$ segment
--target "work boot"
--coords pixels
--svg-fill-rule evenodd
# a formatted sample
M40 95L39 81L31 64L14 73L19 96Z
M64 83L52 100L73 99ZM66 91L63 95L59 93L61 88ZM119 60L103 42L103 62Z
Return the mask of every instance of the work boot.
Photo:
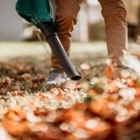
M65 73L59 68L52 68L50 71L48 78L46 80L46 85L49 87L60 86L66 81L67 77Z

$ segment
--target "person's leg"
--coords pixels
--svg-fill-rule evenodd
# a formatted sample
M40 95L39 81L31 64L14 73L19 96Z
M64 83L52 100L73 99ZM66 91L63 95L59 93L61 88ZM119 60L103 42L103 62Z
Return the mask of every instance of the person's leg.
M122 1L123 0L99 0L100 3L102 8L102 14L104 18L105 22L106 32L106 37L108 52L109 57L115 60L122 56L123 54L123 50L127 50L127 44L128 40L127 33L126 13L126 10L124 5Z
M79 11L80 7L80 1L82 0L56 0L55 2L56 6L55 17L55 27L56 33L57 33L60 40L67 54L69 55L69 51L71 42L71 33L73 30L74 26L76 23L77 19L77 15ZM63 83L64 83L66 79L66 75L63 71L61 66L58 61L54 53L52 51L51 60L51 67L52 67L46 82L47 85L52 86L59 86Z
M77 15L80 9L80 1L82 0L56 0L55 3L56 1L56 6L55 23L56 31L61 42L67 54L69 55L69 51L71 42L71 33L73 30L74 26L76 23L77 19ZM57 67L61 68L61 67L58 61L53 52L52 51L51 62L52 66L50 67Z

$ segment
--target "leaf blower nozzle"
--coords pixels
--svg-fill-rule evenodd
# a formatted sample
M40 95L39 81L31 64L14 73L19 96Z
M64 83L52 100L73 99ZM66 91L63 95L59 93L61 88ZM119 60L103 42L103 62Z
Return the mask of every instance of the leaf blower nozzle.
M76 70L69 59L59 39L56 32L54 30L53 23L40 23L40 27L39 27L42 32L44 35L46 39L46 40L54 53L56 56L63 69L66 73L70 79L75 80L80 80L81 78L81 77Z

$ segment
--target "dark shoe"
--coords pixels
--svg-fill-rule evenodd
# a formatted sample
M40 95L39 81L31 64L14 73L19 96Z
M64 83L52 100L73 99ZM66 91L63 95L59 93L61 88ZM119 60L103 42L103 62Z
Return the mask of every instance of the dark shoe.
M46 80L46 85L49 86L53 87L54 86L60 86L66 81L67 77L65 73L59 68L52 68L47 79Z

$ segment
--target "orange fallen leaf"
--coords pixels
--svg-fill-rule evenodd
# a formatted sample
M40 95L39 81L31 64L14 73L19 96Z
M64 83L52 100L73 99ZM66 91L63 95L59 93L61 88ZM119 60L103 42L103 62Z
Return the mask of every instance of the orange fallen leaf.
M130 77L126 79L126 83L129 87L133 87L136 86L136 81L135 81L131 78Z
M5 118L11 120L16 121L20 121L25 119L26 117L26 116L23 110L21 109L23 108L17 108L15 109L9 109L4 115Z
M19 122L8 120L4 120L3 119L2 124L8 133L9 133L16 136L23 135L28 132L29 132L28 122L26 121Z
M105 75L107 78L111 78L112 76L112 72L113 74L112 68L110 66L106 66L104 71Z
M108 106L108 105L110 102L106 99L98 99L91 101L89 105L89 110L94 114L96 114L104 118L113 118L115 114L114 114L113 110L111 110Z
M97 93L94 89L90 89L88 92L88 95L95 95Z
M63 97L64 93L64 92L61 88L57 87L54 87L56 88L52 88L49 90L51 93L57 95L55 96L57 99L61 99Z
M119 87L112 81L111 83L107 84L107 88L109 93L119 92L117 91L119 91Z
M135 90L136 88L136 94L135 95L139 97L140 97L140 87L136 87Z

